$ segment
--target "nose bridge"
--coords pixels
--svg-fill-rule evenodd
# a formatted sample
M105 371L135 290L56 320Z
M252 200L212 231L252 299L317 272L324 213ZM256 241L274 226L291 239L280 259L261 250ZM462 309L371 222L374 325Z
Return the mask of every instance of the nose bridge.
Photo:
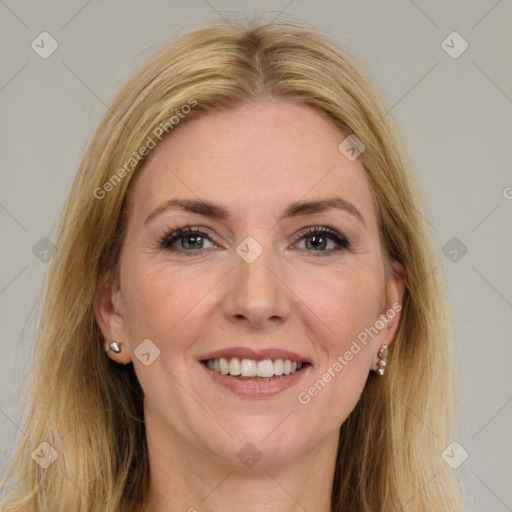
M227 300L228 308L227 313L231 318L243 316L251 322L260 323L275 317L285 317L288 310L287 288L283 284L283 279L280 274L282 266L279 262L279 256L273 246L271 232L258 236L259 241L250 236L245 239L238 245L234 259L234 267L231 277Z

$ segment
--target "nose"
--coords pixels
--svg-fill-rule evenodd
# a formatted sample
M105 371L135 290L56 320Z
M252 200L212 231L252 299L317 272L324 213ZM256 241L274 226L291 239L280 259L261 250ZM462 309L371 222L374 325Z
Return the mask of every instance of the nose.
M291 292L286 283L284 272L279 264L278 257L274 252L266 246L261 254L254 261L248 262L236 252L234 256L234 268L229 272L224 303L225 313L230 322L237 323L244 323L255 329L262 329L280 324L288 317L290 309L290 296Z

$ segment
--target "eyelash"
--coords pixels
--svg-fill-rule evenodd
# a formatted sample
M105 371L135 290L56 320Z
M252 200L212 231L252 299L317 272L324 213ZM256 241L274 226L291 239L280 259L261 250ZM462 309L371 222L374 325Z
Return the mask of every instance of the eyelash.
M160 236L159 241L158 248L166 250L175 253L188 253L190 257L203 254L204 249L194 250L181 250L169 247L175 242L189 236L198 236L205 237L212 242L207 232L201 230L209 231L203 227L193 227L186 225L185 227L177 228L169 228ZM301 232L299 242L305 238L313 236L320 235L332 240L339 246L335 249L315 251L313 250L303 249L309 252L320 253L313 257L324 257L331 256L341 251L345 251L351 248L350 242L342 235L335 230L325 226L313 226Z

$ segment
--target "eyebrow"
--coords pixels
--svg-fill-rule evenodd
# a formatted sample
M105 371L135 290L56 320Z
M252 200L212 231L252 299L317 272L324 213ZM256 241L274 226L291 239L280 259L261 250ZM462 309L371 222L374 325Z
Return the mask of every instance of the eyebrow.
M362 215L358 209L350 202L338 196L333 197L307 201L300 201L290 204L280 216L279 221L289 218L320 213L332 209L338 209L346 212L356 217L366 228L366 224ZM145 225L154 218L164 212L170 209L179 209L219 220L227 220L231 217L229 211L223 207L217 204L208 201L184 198L173 198L160 205L148 215L144 223Z

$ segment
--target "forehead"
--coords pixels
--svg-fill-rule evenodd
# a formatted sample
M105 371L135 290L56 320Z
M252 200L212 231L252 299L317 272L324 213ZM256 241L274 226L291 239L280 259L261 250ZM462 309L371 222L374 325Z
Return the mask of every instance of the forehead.
M369 185L365 170L360 160L349 161L337 148L347 135L328 118L308 105L278 101L270 103L247 104L227 110L204 113L177 126L148 156L136 184L133 196L134 217L147 215L148 211L175 196L194 198L205 198L224 205L241 216L257 211L258 215L278 215L286 205L296 201L338 195L355 204L371 226L374 212Z

